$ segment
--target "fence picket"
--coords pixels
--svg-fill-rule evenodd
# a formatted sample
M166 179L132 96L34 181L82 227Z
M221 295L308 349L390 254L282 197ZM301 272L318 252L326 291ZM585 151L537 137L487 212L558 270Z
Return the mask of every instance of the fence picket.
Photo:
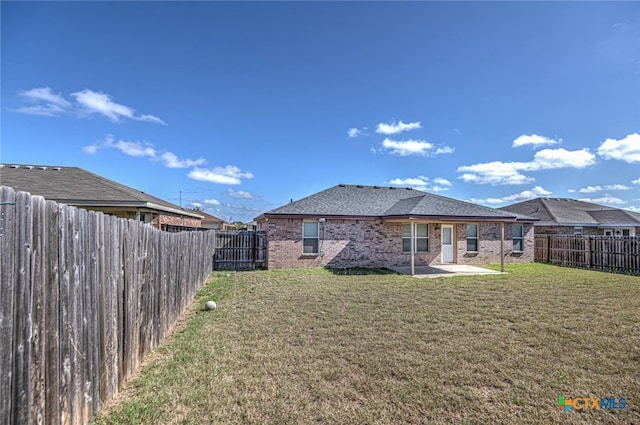
M104 403L108 402L135 371L145 355L155 348L171 329L209 273L215 244L215 232L165 233L144 224L71 207L0 186L0 353L0 423L11 425L28 423L67 424L87 424Z
M534 253L535 262L546 262L559 265L624 273L640 274L640 237L551 235L535 236Z
M14 353L14 324L15 280L17 273L17 265L16 256L18 243L16 228L17 224L16 209L16 194L12 189L5 187L0 187L0 246L2 253L0 257L0 335L2 339L0 346L0 391L0 423L5 424L10 423L14 406L12 389Z

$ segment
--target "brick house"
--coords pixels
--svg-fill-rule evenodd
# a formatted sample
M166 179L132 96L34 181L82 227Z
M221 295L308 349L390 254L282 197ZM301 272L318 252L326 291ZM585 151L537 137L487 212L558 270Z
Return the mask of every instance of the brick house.
M88 210L98 211L122 218L140 220L162 230L171 231L191 230L201 228L202 215L196 212L187 210L158 198L76 167L68 167L33 165L0 164L0 184L11 187L17 191L22 191L41 196L46 199Z
M535 235L569 235L640 236L640 214L630 211L567 198L537 198L500 208L504 211L535 217L540 220L534 224Z
M226 223L223 219L200 210L193 211L202 216L202 227L207 229L214 230L224 230Z
M408 188L345 185L341 184L267 212L256 218L258 229L266 231L268 236L268 268L357 267L381 267L413 265L417 266L447 263L468 265L507 262L532 262L534 255L533 223L536 219Z

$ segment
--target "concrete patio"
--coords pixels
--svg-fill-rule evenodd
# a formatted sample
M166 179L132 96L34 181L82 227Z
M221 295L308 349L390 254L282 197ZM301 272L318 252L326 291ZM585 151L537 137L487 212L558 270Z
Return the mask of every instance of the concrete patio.
M434 278L467 275L501 274L501 272L480 267L468 265L448 264L441 264L443 265L421 266L415 266L414 269L415 272L414 277L419 278ZM393 266L387 268L398 273L410 275L411 274L411 270L410 266Z

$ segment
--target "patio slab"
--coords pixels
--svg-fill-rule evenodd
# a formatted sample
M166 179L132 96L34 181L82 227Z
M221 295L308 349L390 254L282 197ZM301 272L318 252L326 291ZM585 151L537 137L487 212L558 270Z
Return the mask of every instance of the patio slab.
M448 264L442 264L444 265L420 266L415 266L414 269L415 272L414 277L419 278L433 278L466 275L500 274L505 274L501 272L480 267L468 265ZM410 266L392 266L387 268L398 273L410 275L411 274L411 270Z

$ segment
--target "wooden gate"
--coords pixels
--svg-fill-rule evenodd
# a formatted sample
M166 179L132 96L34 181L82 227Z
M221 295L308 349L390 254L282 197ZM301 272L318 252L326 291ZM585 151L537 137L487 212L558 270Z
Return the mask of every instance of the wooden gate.
M216 231L216 241L213 259L213 270L243 270L266 269L267 243L267 233L264 231L244 231Z

